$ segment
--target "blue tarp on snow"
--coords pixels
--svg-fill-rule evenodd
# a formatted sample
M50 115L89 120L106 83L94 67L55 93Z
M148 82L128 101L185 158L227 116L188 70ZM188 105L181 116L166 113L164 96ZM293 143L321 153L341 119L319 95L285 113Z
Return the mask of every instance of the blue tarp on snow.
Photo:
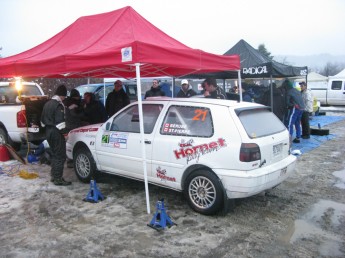
M320 146L323 142L330 140L336 137L336 134L330 130L329 135L321 136L316 135L312 135L311 134L310 139L301 139L301 143L293 143L292 146L292 150L300 150L302 154ZM320 128L327 129L327 125L340 121L344 119L345 119L345 116L313 116L311 121L310 119L310 127L313 128L319 128L320 124Z

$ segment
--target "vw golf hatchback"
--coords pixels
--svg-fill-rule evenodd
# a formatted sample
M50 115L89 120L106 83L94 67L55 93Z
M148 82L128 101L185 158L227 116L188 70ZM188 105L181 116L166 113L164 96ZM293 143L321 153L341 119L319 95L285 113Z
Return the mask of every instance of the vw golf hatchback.
M251 196L276 186L285 180L294 170L296 157L290 154L289 134L285 127L275 115L269 111L268 107L253 103L201 98L175 99L160 97L142 101L147 174L149 183L183 192L186 197L191 208L202 214L209 215L218 212L229 199L242 198ZM99 172L114 174L138 180L144 180L140 129L139 124L138 103L133 103L118 112L103 124L92 125L75 129L69 133L67 143L67 157L74 160L74 167L76 174L81 181L88 182Z

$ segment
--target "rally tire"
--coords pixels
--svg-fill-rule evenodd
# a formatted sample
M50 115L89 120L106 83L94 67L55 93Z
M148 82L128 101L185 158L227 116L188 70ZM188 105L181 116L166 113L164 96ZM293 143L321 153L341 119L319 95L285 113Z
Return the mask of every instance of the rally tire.
M315 135L322 136L329 135L329 129L310 128L310 133L311 135Z
M79 149L77 149L74 155L73 160L73 164L75 172L79 180L85 183L89 183L91 179L94 179L96 175L96 165L92 155L90 151L85 147Z
M223 188L220 180L214 173L207 170L197 170L190 174L187 178L185 182L184 189L184 194L191 208L197 212L206 215L212 215L218 212L222 208L224 195L223 192Z

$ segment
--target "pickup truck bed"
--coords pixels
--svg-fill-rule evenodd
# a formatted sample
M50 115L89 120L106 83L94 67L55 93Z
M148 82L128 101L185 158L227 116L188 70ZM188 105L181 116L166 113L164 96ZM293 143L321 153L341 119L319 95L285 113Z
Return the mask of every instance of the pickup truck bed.
M18 96L8 96L13 94L14 91L11 84L1 82L0 87L0 143L8 143L17 149L21 143L25 143L32 142L36 144L42 142L45 138L44 130L40 124L40 118L43 107L48 98L49 97L43 95L43 92L39 85L33 83L29 83L27 88L23 91L27 94L31 92L38 95L26 96L21 96L18 100ZM23 86L27 86L25 83Z

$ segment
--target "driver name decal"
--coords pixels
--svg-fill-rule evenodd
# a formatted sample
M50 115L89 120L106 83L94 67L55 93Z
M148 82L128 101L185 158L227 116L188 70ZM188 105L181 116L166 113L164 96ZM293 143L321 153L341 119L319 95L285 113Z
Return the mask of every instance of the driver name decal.
M178 124L170 123L165 123L164 126L164 130L163 128L164 133L168 133L175 134L173 133L180 134L190 134L190 130L187 129L187 125Z
M198 162L200 157L218 150L227 146L226 141L222 138L220 138L216 141L210 142L205 144L193 145L193 139L190 140L186 142L183 140L178 144L180 148L179 150L174 150L175 158L177 159L186 158L188 164L191 160L195 160L195 162Z

